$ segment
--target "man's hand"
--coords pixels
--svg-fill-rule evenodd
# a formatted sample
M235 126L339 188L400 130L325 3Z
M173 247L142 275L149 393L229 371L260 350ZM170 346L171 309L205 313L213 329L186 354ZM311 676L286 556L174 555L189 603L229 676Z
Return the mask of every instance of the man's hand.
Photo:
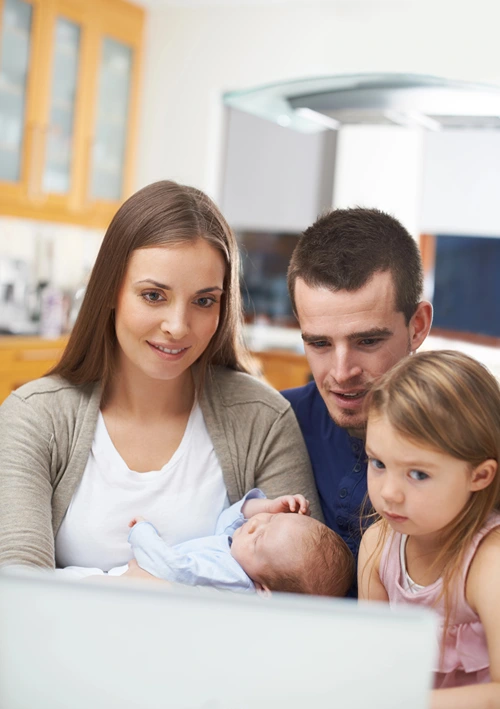
M140 522L142 522L146 521L144 517L140 516L136 516L129 522L128 526L131 528L133 527Z

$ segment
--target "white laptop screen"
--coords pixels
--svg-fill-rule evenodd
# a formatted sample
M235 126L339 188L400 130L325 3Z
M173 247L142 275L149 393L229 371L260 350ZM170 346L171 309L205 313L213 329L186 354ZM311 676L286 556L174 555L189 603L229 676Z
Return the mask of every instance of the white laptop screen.
M435 621L429 612L404 610L392 611L384 605L357 605L354 601L278 595L269 599L200 589L172 590L113 585L109 586L0 574L0 706L4 709L247 709L310 709L367 709L382 706L386 709L423 709L427 706L435 648Z

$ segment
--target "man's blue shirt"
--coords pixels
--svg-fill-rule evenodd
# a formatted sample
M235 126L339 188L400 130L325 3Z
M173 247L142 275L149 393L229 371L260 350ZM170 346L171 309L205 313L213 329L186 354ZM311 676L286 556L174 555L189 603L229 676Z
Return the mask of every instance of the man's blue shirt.
M312 382L302 387L281 391L282 395L290 402L298 420L309 454L324 516L325 523L345 540L357 560L360 538L360 513L367 491L367 468L364 442L360 439L349 435L346 429L338 427L331 418L315 383Z

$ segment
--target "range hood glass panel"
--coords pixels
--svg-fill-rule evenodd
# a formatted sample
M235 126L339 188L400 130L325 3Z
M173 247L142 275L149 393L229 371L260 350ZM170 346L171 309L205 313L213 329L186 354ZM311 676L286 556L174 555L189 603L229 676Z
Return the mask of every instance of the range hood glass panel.
M224 95L224 101L228 105L303 132L318 132L326 128L298 113L297 109L306 108L328 116L342 122L342 111L352 115L345 123L352 123L354 115L359 114L359 123L391 123L385 112L415 112L430 116L458 116L460 126L467 125L467 115L476 120L470 121L470 127L479 127L483 124L476 118L484 116L489 119L485 122L491 127L491 118L500 116L500 87L444 79L430 76L409 74L364 74L313 78L268 85L246 91L229 92Z

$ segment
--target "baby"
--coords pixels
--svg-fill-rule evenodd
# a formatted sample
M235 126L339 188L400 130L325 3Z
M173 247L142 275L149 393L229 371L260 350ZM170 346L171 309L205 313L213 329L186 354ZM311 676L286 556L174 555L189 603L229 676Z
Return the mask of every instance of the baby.
M301 495L289 495L270 500L258 489L253 489L241 500L222 512L218 519L214 535L184 542L170 547L164 543L152 524L139 516L130 521L129 541L139 566L155 576L169 581L193 585L204 585L235 591L277 591L339 597L344 596L351 584L354 571L354 561L346 544L338 535L321 523L309 517L309 502Z

